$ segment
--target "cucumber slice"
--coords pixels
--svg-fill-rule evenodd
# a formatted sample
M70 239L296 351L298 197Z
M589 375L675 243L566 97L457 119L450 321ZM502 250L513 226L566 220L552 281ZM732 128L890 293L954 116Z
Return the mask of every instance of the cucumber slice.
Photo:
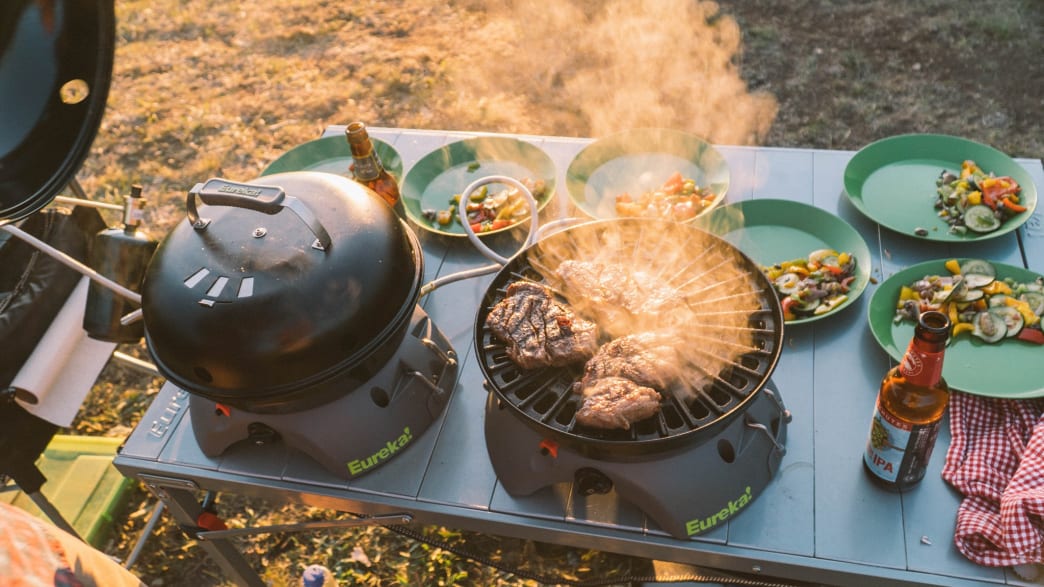
M1010 296L1002 294L998 294L989 297L988 304L990 308L1003 307L1008 305L1007 300Z
M955 296L954 299L959 302L972 302L983 298L986 294L980 289L967 289L958 296Z
M980 288L984 287L995 281L995 277L983 274L970 273L965 275L965 282L968 288L972 288L968 291L976 291Z
M1039 316L1044 315L1044 293L1037 291L1027 291L1018 297L1019 300L1027 303L1035 314Z
M1015 337L1023 327L1025 323L1022 314L1016 308L1009 306L1000 306L989 309L988 312L1001 319L1006 328L1006 337Z
M830 265L835 267L839 266L839 253L831 249L820 249L810 253L808 259L810 263L818 263L821 265Z
M991 277L995 277L996 273L995 269L991 263L985 260L977 259L969 259L961 263L959 267L961 274L976 274L987 275Z
M981 233L991 232L997 229L1000 225L1000 221L994 214L993 210L987 206L979 204L971 206L966 209L964 213L964 224L971 230Z
M811 313L819 307L821 303L821 298L815 298L804 302L800 302L792 306L792 310L795 314L804 315Z
M974 327L972 334L988 343L993 343L999 341L1007 336L1007 326L1002 317L989 311L981 311L975 315L972 322Z
M775 279L774 283L778 291L783 295L791 295L797 292L802 278L798 275L793 273L784 273Z

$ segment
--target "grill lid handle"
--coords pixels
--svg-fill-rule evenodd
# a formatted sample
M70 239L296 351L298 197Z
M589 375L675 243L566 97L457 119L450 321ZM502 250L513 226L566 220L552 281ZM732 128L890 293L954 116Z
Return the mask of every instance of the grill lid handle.
M212 178L201 184L196 184L187 195L186 207L187 215L191 225L197 230L203 230L210 224L210 219L200 217L196 205L196 195L205 204L244 208L270 215L276 214L285 208L291 210L310 230L316 239L312 247L322 251L328 251L332 242L330 236L314 214L302 201L286 194L281 187L275 186L238 183L219 178Z

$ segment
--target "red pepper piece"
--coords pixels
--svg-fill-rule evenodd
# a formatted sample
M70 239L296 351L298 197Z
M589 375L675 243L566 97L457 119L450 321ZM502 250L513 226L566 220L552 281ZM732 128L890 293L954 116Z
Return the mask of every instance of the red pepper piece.
M1044 331L1034 328L1023 328L1016 337L1021 340L1044 346Z

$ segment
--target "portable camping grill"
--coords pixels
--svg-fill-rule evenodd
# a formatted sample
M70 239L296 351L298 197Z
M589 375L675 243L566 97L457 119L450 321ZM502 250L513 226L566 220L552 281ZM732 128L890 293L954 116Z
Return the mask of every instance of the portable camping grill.
M654 221L614 220L584 224L552 235L512 259L494 278L476 318L476 349L489 392L485 415L485 434L489 456L500 481L511 495L527 495L558 482L573 481L576 492L586 495L616 491L674 537L685 538L708 531L742 510L773 479L784 453L785 431L790 416L769 380L781 350L784 317L772 287L756 265L727 242L691 227ZM734 264L740 280L728 288L746 290L758 303L746 318L752 342L749 349L728 361L718 372L692 389L685 380L666 391L659 413L626 429L595 429L576 424L575 415L582 399L573 389L583 372L583 365L522 370L508 357L504 345L485 324L486 317L511 283L521 279L554 284L549 274L557 257L584 256L594 250L637 267L652 266L665 247L692 251L692 259L669 269L671 283L703 288L703 300L688 303L698 319L731 313L721 307L732 294L717 292L700 272L706 266ZM587 251L576 243L591 239L598 245Z
M168 233L150 262L143 284L142 303L146 340L158 369L171 382L189 393L193 431L205 455L217 456L241 440L263 445L277 439L309 456L338 476L351 479L371 471L407 449L443 413L456 379L457 360L450 343L418 304L424 261L417 237L381 198L363 186L338 175L304 171L271 175L248 184L213 178L190 189L186 202L187 218Z

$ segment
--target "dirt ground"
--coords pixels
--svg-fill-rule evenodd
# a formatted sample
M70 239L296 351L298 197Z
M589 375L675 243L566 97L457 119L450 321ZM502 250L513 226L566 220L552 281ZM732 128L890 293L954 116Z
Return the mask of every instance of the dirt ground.
M662 126L691 131L716 144L752 144L856 150L877 139L904 133L943 133L974 139L1017 157L1044 158L1044 4L1037 0L918 0L913 2L822 0L724 0L716 4L691 0L452 0L445 2L418 0L248 0L220 3L197 0L117 0L116 64L106 115L79 179L92 198L116 202L135 183L143 184L150 206L146 221L157 236L184 218L184 192L195 183L215 176L248 181L285 150L317 137L325 126L359 119L378 126L596 137L629 127ZM335 541L326 537L258 538L242 545L253 562L274 585L288 584L308 561L334 561L344 583L364 585L475 584L531 585L528 581L381 532L361 532ZM620 577L649 570L644 560L429 529L435 535L549 573L573 572L582 578ZM124 435L135 425L161 383L113 364L106 369L74 426L77 433ZM151 536L135 569L152 585L221 585L220 574L198 547L166 522ZM147 519L148 495L137 487L109 551L125 558ZM286 510L247 500L229 503L250 524L321 515L313 510ZM128 344L122 351L147 359L144 348Z

